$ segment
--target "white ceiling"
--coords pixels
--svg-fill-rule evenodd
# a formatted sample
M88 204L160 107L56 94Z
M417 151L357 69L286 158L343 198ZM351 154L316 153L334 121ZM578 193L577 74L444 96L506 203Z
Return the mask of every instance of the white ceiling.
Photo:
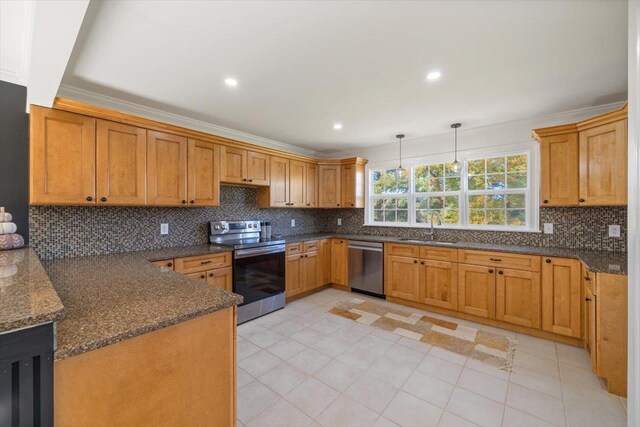
M413 138L448 132L450 122L461 121L469 128L626 99L627 39L627 1L509 1L359 2L237 2L117 1L91 2L63 80L63 84L323 153L376 145L390 141L400 131ZM425 81L426 73L435 69L443 71L443 79L434 83ZM227 88L222 81L230 75L239 80L238 88ZM332 130L334 121L345 124L341 131Z

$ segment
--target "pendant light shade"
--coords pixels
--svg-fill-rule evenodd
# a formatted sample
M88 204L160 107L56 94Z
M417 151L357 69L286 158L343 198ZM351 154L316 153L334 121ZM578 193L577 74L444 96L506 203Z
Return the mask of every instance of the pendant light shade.
M461 127L461 123L453 123L455 124L451 124L451 128L455 129L454 130L454 150L455 150L453 166L452 165L453 170L456 174L461 172L462 166L458 160L457 157L457 130Z
M395 136L397 137L399 141L399 164L398 168L399 170L403 170L404 169L402 165L402 139L406 136L403 134L399 134Z

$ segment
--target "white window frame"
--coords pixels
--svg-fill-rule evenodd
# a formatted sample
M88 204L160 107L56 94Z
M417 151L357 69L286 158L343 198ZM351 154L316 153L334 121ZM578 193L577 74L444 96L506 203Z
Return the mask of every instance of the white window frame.
M540 232L539 219L539 206L537 202L539 198L539 151L534 141L507 146L500 146L459 152L458 157L464 166L461 172L461 191L448 193L448 195L460 194L460 208L459 215L460 221L459 225L443 224L439 226L434 223L434 228L524 232ZM527 176L528 186L525 192L526 225L521 226L493 225L470 225L467 220L469 192L468 188L467 165L468 161L475 159L518 155L523 154L528 155ZM436 193L415 193L414 167L453 161L451 153L432 156L418 157L403 159L403 165L408 171L409 175L408 212L408 223L397 223L373 222L373 198L392 197L396 195L373 195L371 173L375 170L398 168L398 160L369 163L365 168L365 226L420 228L431 228L431 223L416 223L415 206L416 197L420 197L425 194L436 195ZM522 189L505 189L503 190L477 190L472 193L486 194L493 192L503 194L510 193L523 193ZM440 193L446 197L447 192Z

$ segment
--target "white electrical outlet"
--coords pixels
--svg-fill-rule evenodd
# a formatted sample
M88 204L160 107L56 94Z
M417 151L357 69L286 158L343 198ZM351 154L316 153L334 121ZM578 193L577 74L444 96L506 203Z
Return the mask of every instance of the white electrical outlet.
M296 226L296 222L295 219L291 219L291 227L295 227Z
M621 237L621 232L620 225L609 225L608 227L608 231L609 237Z
M552 223L544 223L544 234L553 234L554 232L554 224Z
M161 223L160 234L163 235L168 235L169 233L169 224L167 223Z
M342 225L342 219L340 218L337 219L337 224L338 226Z

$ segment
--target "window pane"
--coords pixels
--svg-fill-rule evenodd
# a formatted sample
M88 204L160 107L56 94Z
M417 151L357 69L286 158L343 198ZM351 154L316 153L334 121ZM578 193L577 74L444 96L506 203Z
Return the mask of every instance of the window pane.
M419 166L414 169L415 187L415 192L427 192L429 187L428 174L429 170L428 166Z
M525 153L520 155L507 157L507 172L523 172L527 171L527 156Z
M487 172L488 174L495 173L504 173L506 169L505 166L505 158L503 157L496 157L498 158L493 158L487 159Z
M478 225L486 224L485 223L485 211L483 210L470 210L469 213L469 224Z
M395 209L396 207L396 199L392 198L385 198L387 199L383 199L383 208L386 209Z
M503 174L498 174L494 175L487 175L487 189L495 190L499 189L503 189L506 188L505 181L505 175Z
M457 210L449 209L445 209L442 213L442 222L446 224L458 224L459 222L459 211Z
M398 210L397 213L397 222L408 222L408 211L406 210Z
M417 197L416 200L416 209L428 209L429 205L428 204L428 198L426 197Z
M383 205L383 203L384 199L374 199L373 204L373 208L376 209L382 209Z
M486 214L486 223L489 225L504 225L505 223L505 211L501 210L487 209Z
M495 194L493 195L488 195L486 199L486 207L489 208L505 208L505 202L506 196L503 194Z
M459 197L457 196L446 196L445 199L445 207L448 209L458 209L459 207Z
M373 220L377 222L382 222L384 218L384 211L380 210L374 210L374 213Z
M374 194L387 194L408 193L408 174L406 169L398 170L400 169L387 169L389 170L373 171L372 176Z
M508 188L527 188L527 174L518 172L519 173L511 173L507 174L507 182Z
M427 210L417 210L416 213L416 222L419 223L428 223L430 220L430 212Z
M436 178L443 177L444 175L444 164L434 164L429 167L430 176Z
M475 160L469 161L468 166L468 174L471 175L478 175L485 174L486 172L485 166L485 162L484 158L479 160Z
M507 200L506 204L507 208L525 208L525 195L523 194L511 194L507 195Z
M483 209L485 206L485 202L486 196L482 195L470 195L469 198L469 207L472 209Z
M444 191L444 178L430 178L429 181L429 187L428 191L431 192L440 192Z
M507 210L507 221L508 225L519 226L526 225L526 211L523 209L516 209L512 210Z
M397 199L397 208L400 209L407 209L408 207L408 200L404 198L400 198L402 199Z
M454 164L451 162L445 164L445 176L450 177L456 176L460 176L460 171L456 172L454 170Z
M468 184L469 190L484 190L485 188L485 177L486 176L483 175L479 176L470 176L468 179Z
M448 177L446 178L445 179L445 191L460 191L460 177Z
M435 196L437 197L430 197L429 200L429 208L434 209L442 209L444 206L444 198L439 196Z
M385 210L384 213L384 221L387 222L395 222L396 220L396 212L395 210L391 210L389 211Z

